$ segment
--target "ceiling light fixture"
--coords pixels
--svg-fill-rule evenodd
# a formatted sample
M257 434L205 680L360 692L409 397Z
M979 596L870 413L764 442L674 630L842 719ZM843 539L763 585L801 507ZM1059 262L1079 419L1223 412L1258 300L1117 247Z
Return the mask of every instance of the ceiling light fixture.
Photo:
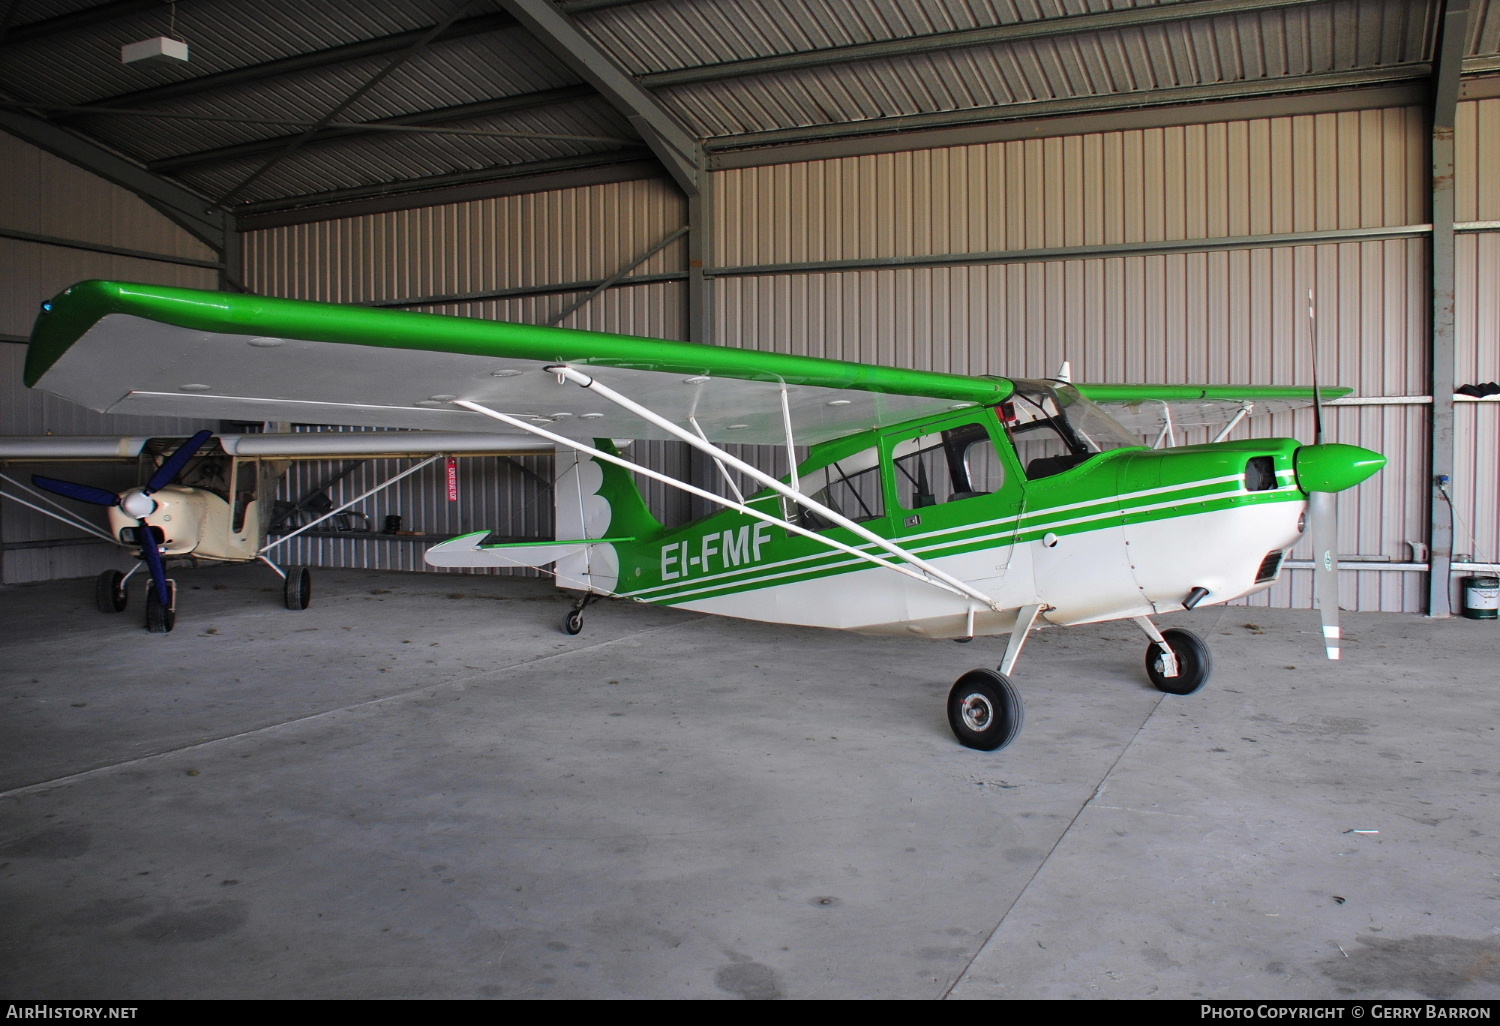
M121 60L122 64L145 63L166 63L172 61L189 62L189 49L187 41L176 38L175 23L175 1L171 5L171 13L168 34L164 36L158 36L123 45L121 49Z

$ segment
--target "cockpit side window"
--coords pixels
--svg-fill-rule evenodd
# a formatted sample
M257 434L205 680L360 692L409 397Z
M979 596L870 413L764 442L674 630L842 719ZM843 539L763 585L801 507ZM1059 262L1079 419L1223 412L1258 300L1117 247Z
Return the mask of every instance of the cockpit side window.
M880 467L878 447L872 447L805 474L800 481L801 490L816 501L849 519L858 522L878 520L885 516L885 506ZM815 530L826 530L836 525L816 513L803 509L800 516L804 525Z
M997 491L1004 484L1004 470L993 441L983 423L972 423L938 433L917 436L897 443L892 450L898 504L904 509L911 510L975 497Z
M233 510L233 530L238 533L244 530L246 515L249 507L255 500L258 481L258 461L251 459L236 460L236 477Z

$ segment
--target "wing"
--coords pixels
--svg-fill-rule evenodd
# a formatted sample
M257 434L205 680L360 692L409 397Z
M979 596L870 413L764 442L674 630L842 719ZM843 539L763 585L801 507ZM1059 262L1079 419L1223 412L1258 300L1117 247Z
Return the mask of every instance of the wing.
M588 374L677 424L692 418L713 442L784 443L780 392L785 388L799 443L812 444L860 430L1008 397L1013 387L1006 378L961 376L687 343L407 312L92 280L74 286L43 306L28 350L26 383L101 412L462 431L493 432L494 420L450 405L455 398L472 401L570 437L666 438L671 437L584 389L561 383L549 365L588 366Z
M1087 398L1105 407L1111 415L1132 431L1146 436L1162 430L1168 415L1174 429L1225 425L1243 409L1251 416L1288 411L1312 405L1314 401L1314 389L1310 387L1278 386L1239 386L1076 384L1076 388ZM1318 395L1325 403L1348 394L1352 389L1341 387L1319 387Z
M215 436L216 447L229 455L304 460L353 457L372 458L443 454L472 456L487 455L513 455L552 450L552 444L527 434L484 434L469 432L390 431L315 432L226 434ZM0 459L9 462L50 462L76 459L91 462L136 460L150 442L163 440L145 436L0 436Z

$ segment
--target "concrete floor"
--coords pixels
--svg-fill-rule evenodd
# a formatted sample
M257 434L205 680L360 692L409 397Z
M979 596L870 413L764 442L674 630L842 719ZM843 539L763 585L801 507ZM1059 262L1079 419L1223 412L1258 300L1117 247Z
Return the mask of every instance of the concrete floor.
M1195 697L1161 696L1144 681L1144 638L1128 623L1042 632L1030 641L1015 674L1027 702L1027 727L1005 752L964 750L948 734L942 700L961 671L999 661L1000 642L969 645L785 629L608 601L590 609L582 636L558 632L567 600L538 580L320 570L311 610L288 613L263 568L185 571L178 629L165 637L141 630L139 593L120 617L94 612L91 581L0 588L0 994L15 998L941 998L1500 998L1496 623L1350 613L1345 661L1323 662L1313 614L1218 608L1166 619L1207 633L1217 662L1213 681Z

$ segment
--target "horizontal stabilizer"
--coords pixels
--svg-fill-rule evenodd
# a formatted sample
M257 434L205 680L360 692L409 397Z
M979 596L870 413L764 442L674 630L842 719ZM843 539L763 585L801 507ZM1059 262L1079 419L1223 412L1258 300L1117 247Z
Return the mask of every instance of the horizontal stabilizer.
M530 543L520 543L489 545L480 545L489 532L474 532L439 544L427 550L425 560L429 565L447 567L542 567L569 556L584 553L592 545L610 544L632 540L627 538L591 539Z

